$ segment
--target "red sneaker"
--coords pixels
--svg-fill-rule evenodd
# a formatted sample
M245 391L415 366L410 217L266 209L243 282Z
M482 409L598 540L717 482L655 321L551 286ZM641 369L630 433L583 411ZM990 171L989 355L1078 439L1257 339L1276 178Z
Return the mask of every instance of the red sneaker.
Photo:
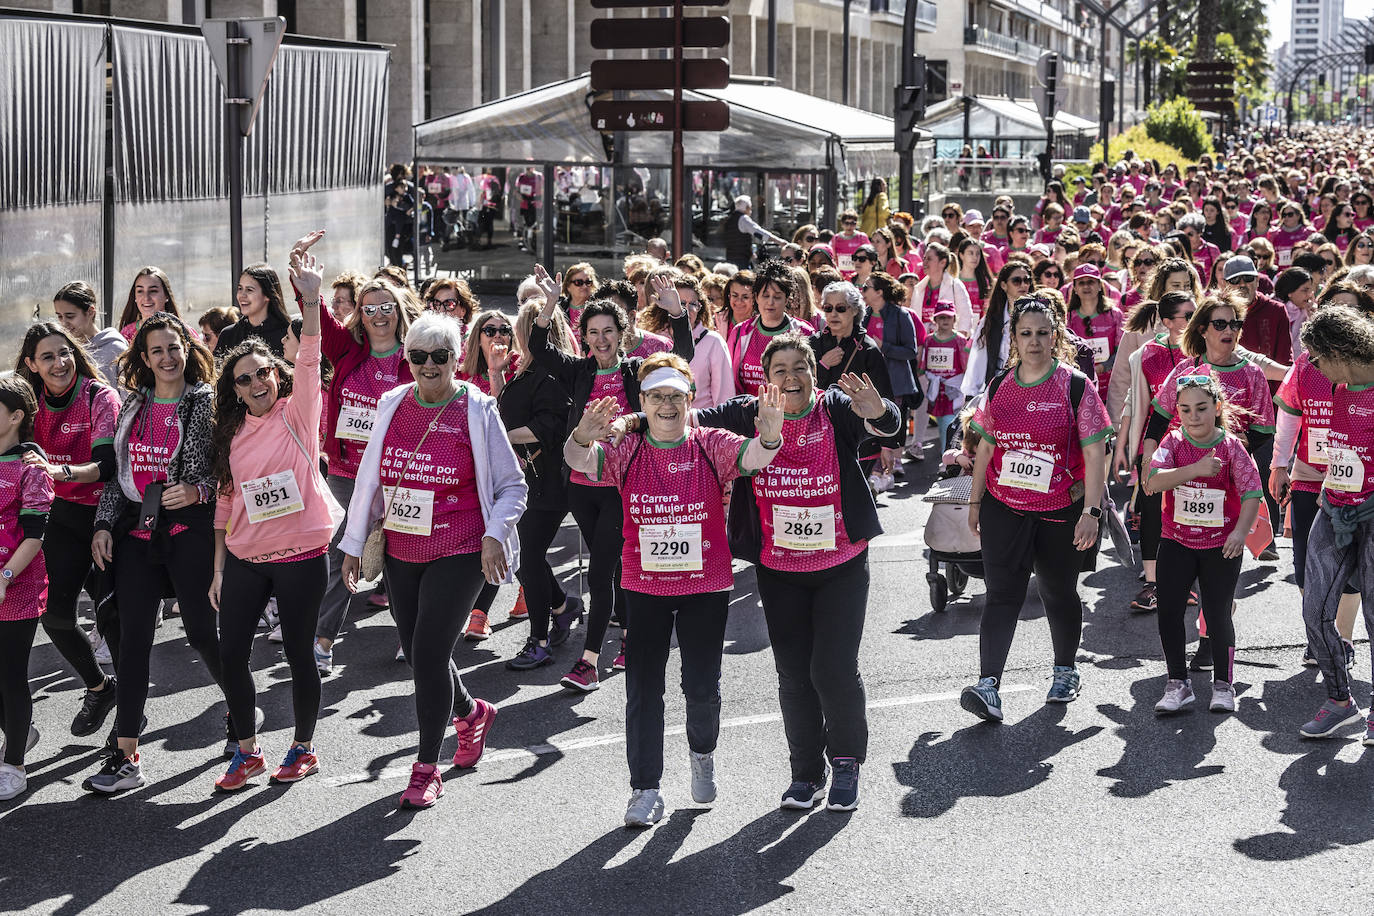
M496 707L484 700L476 699L474 711L466 718L455 717L453 721L457 734L458 746L453 759L453 766L460 768L469 768L476 765L483 753L489 728L497 713Z
M626 669L626 638L622 637L618 654L613 661L612 666L613 670L617 670L622 671Z
M399 801L399 808L427 809L433 806L438 798L443 795L443 784L436 765L416 762L412 768L412 773L408 787L402 794Z
M484 641L492 635L487 613L477 609L473 609L463 630L463 635L467 641Z
M521 586L518 591L517 598L514 605L509 614L510 619L517 620L527 619L529 612L526 602L523 586Z
M589 693L599 688L599 677L596 667L589 663L584 659L578 659L569 673L562 678L560 683L563 687L585 693Z
M298 744L293 744L288 751L283 763L275 770L270 779L276 783L289 783L299 781L317 772L319 767L318 757L311 751Z
M244 787L250 779L266 771L265 759L261 747L251 755L244 754L241 749L236 750L225 773L215 780L215 788L220 791L229 792L238 790Z
M367 604L372 607L381 608L389 608L389 597L384 593L375 591L367 598Z

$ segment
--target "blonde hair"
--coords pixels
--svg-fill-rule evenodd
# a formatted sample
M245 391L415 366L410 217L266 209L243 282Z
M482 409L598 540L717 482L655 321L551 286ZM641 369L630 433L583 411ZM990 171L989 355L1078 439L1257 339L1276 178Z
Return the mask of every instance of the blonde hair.
M659 352L651 355L643 360L638 371L638 378L641 383L654 371L661 368L670 368L682 374L693 387L695 387L692 371L688 362L680 356L671 352Z
M386 277L378 276L366 282L357 292L354 311L347 318L344 325L357 343L365 343L365 334L362 327L363 317L363 300L368 293L376 291L384 291L391 295L397 307L396 312L397 319L396 338L398 343L403 343L410 326L421 314L422 310L415 294L409 287L398 287Z
M529 340L535 320L542 312L545 304L545 297L540 296L532 298L520 307L514 326L513 343L519 358L518 376L534 367L534 357L529 346ZM574 345L571 331L562 308L556 308L551 316L548 331L548 340L555 349L570 356L577 357L581 355Z

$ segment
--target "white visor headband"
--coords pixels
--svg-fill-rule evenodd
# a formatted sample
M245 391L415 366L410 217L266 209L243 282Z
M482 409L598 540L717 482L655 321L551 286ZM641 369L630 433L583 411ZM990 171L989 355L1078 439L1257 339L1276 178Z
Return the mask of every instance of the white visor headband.
M651 372L641 384L641 391L647 391L657 388L668 388L686 393L691 391L691 385L682 373L675 369L668 367L661 367Z

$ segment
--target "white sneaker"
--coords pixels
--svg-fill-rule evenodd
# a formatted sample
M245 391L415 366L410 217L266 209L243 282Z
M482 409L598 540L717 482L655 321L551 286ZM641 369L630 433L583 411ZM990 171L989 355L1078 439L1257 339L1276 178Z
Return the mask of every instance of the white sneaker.
M869 484L874 493L882 493L891 488L893 481L892 476L876 472L869 476Z
M715 779L713 755L709 753L701 754L689 751L691 770L691 794L694 802L701 804L708 804L714 802L717 796L717 788Z
M924 460L923 446L916 444L908 444L904 450L906 457L911 460L919 462Z
M267 638L271 643L283 643L282 629L280 623L277 623L270 631Z
M1195 701L1195 696L1189 680L1168 679L1164 694L1155 706L1155 713L1169 714L1177 712Z
M97 663L103 665L113 665L113 661L110 649L105 639L97 632L92 630L92 646Z
M885 492L891 490L895 485L895 478L893 473L889 472L885 472L881 477L882 489Z
M665 807L661 792L657 789L633 790L625 815L624 822L626 827L644 828L652 826L662 819Z
M1233 684L1221 681L1214 681L1212 697L1209 708L1211 712L1236 712L1236 694Z
M332 649L328 651L322 649L318 641L313 644L313 651L317 668L321 674L327 674L331 673L333 665L333 656Z
M6 801L14 798L26 791L27 787L26 773L18 767L0 762L0 801Z

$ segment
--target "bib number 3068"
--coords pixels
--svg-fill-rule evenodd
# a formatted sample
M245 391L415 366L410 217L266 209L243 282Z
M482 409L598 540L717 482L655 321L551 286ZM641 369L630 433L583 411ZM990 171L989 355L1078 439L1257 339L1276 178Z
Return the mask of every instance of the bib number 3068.
M336 426L336 438L367 443L370 439L377 412L371 408L349 405L343 405L340 409Z
M690 572L703 570L701 525L697 523L682 524L639 525L639 540L641 568L647 572Z

